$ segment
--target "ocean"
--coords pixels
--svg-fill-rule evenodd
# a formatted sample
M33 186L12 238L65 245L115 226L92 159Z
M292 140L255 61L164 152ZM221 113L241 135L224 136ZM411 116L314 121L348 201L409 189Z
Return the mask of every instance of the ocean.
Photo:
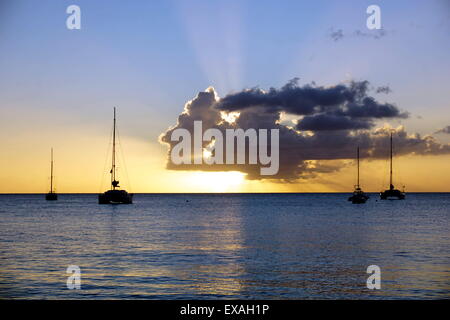
M0 195L0 298L27 299L435 299L450 298L450 194L410 193L404 201L380 201L374 193L366 204L354 205L347 201L349 194L135 194L132 205L98 205L95 194L61 194L57 202L45 201L43 195ZM367 268L370 264L380 266L381 289L367 289ZM71 264L80 267L81 289L68 289L67 280L70 275L66 271Z

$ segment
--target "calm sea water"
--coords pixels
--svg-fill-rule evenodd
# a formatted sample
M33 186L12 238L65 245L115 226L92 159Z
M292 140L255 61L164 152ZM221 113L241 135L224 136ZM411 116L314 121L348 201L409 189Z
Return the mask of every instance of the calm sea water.
M42 195L0 195L0 298L62 299L119 298L175 299L247 298L254 299L311 299L450 298L450 194L408 194L406 201L376 201L376 194L364 205L353 205L346 201L348 194L207 194L152 195L136 194L133 205L98 205L96 195L60 195L58 202L46 202ZM366 289L366 267L377 264L381 269L381 290ZM66 285L68 265L78 265L81 269L81 290L69 290Z

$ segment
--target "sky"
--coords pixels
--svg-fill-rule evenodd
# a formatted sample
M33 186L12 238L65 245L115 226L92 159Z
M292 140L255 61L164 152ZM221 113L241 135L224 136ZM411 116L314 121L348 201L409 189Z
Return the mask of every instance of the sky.
M0 169L0 193L47 193L49 186L50 148L54 147L56 190L61 193L100 192L108 188L108 155L111 147L112 107L117 106L120 139L119 176L123 187L132 192L349 192L355 183L355 168L353 159L345 159L333 164L340 169L288 181L284 179L248 179L247 172L215 172L196 170L168 170L167 165L168 146L160 141L160 136L175 125L187 102L196 98L198 93L212 86L219 98L236 95L248 88L281 88L292 79L297 78L299 88L312 83L324 88L368 80L373 91L369 94L381 104L388 103L410 114L407 118L378 118L373 129L389 126L409 134L432 135L437 143L444 145L450 142L450 134L435 132L450 125L450 59L450 2L443 0L421 1L199 1L151 1L75 0L65 1L0 0ZM409 191L449 191L450 154L420 154L418 150L395 157L395 179ZM379 191L386 186L388 172L386 159L366 159L361 162L363 188L367 191ZM383 33L368 30L366 9L371 3L380 6ZM66 7L74 4L81 8L81 30L68 30ZM389 86L389 93L377 93L376 88Z

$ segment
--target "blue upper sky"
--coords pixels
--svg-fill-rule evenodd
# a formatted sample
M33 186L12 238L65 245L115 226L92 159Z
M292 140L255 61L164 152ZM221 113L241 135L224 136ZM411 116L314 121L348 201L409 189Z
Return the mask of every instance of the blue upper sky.
M450 40L450 3L444 0L424 1L233 1L196 0L184 1L42 0L2 0L0 6L0 110L11 119L2 124L2 130L20 130L32 125L28 117L45 122L49 112L65 126L93 126L103 121L114 105L121 107L124 122L132 124L130 135L156 141L156 137L175 121L185 102L209 86L214 86L220 96L247 87L278 87L295 77L300 77L300 84L314 81L319 85L331 85L350 80L369 80L374 86L389 85L393 93L376 96L411 112L413 116L407 121L409 128L422 133L429 133L450 123L448 112L450 96ZM375 3L381 7L382 27L387 33L379 39L374 38L377 33L366 28L366 7ZM81 7L82 30L67 30L66 25L66 9L71 3ZM332 31L342 30L343 37L335 42L330 36Z

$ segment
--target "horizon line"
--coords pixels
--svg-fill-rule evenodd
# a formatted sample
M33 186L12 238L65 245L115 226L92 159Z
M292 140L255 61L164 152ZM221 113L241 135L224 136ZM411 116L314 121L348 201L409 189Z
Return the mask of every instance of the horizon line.
M129 192L133 194L150 195L166 195L189 194L193 195L198 194L212 194L216 195L225 194L340 194L353 193L353 191L346 192ZM38 193L34 192L12 193L1 193L0 191L0 195L44 195L48 192L40 192ZM61 193L55 192L56 194L61 195L97 195L103 193L101 192L96 193L92 192L84 192L65 193ZM450 191L410 191L406 194L418 194L441 193L450 193ZM365 193L376 194L383 191L373 191L367 192Z

